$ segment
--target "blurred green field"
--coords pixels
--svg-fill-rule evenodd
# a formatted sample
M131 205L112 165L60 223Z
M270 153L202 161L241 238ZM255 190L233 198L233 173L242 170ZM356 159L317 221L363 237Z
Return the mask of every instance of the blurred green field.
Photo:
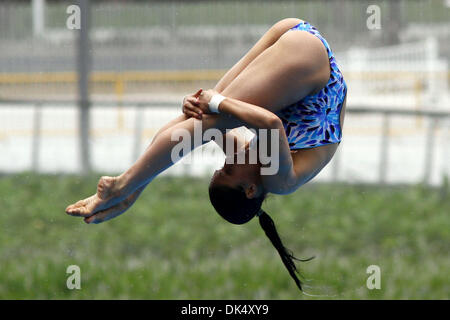
M207 180L201 179L161 177L150 184L132 208L122 216L100 225L86 225L79 219L65 215L64 210L67 205L94 192L99 176L88 177L23 174L0 177L0 299L316 299L301 294L289 276L276 252L255 219L243 226L230 225L214 213L207 196ZM271 214L286 245L299 257L317 256L310 262L298 264L309 281L306 292L321 295L320 299L448 299L450 295L450 281L447 273L450 268L450 202L448 194L419 186L405 187L385 187L309 184L290 196L271 196L263 207ZM81 290L66 289L66 268L73 263L81 268ZM366 268L373 264L381 267L381 290L368 290Z

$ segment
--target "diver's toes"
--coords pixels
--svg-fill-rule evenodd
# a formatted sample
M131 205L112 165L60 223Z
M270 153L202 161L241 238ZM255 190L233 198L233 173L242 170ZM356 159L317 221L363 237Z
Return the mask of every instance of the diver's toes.
M66 210L66 214L73 216L79 216L79 212L78 209L69 209L71 210Z

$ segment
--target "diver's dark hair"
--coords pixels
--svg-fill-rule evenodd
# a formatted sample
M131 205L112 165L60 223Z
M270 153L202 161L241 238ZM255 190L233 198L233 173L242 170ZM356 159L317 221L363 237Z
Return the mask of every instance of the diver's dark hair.
M227 221L234 224L243 224L251 220L258 212L265 198L265 194L259 197L251 199L247 199L244 189L237 189L225 186L217 185L210 185L209 190L210 201L218 213Z
M248 199L243 189L236 189L225 186L210 185L209 190L209 194L212 205L221 216L230 223L237 224L243 224L251 220L255 215L259 215L259 222L266 235L278 252L286 268L300 290L302 290L301 283L296 274L299 273L293 260L304 261L308 261L312 259L299 259L293 256L292 252L284 246L279 236L274 223L270 216L261 208L262 202L264 201L266 194L264 194L258 198Z
M296 274L299 273L294 262L294 260L305 262L311 260L315 257L313 257L306 259L299 259L295 257L291 251L284 246L279 236L274 223L271 218L264 210L260 209L259 214L259 222L265 233L272 243L277 250L283 262L289 273L294 280L300 290L302 290L301 283Z

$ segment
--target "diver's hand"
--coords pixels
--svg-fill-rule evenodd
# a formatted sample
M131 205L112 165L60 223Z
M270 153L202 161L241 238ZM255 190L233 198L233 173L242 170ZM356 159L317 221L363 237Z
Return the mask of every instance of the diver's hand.
M196 100L197 105L204 114L212 114L212 113L209 108L209 103L213 95L218 94L218 92L212 89L208 89L210 90L202 91L201 91Z
M182 111L186 116L195 118L201 120L202 118L203 111L202 110L198 105L197 99L202 92L202 89L200 89L194 94L190 95L186 95L183 100L182 107Z

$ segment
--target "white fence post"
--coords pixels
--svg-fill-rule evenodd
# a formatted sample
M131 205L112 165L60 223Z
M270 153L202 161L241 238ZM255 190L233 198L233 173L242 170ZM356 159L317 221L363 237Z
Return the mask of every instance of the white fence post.
M389 139L390 120L389 116L391 116L386 112L384 112L383 115L382 129L382 133L380 149L379 175L379 183L383 185L386 181L388 166L388 161Z
M135 121L134 140L134 144L132 156L133 157L132 162L136 161L138 158L140 154L140 149L142 142L142 135L143 113L143 105L138 104L136 107Z
M45 0L32 0L32 14L33 32L34 36L40 36L44 33L45 25Z
M430 106L434 106L438 101L439 89L439 78L437 74L439 66L438 55L438 46L436 38L432 37L428 37L425 42L425 46L426 50L425 54L426 56L426 81L427 85L426 100L430 105Z
M435 132L439 123L438 118L434 117L429 120L426 136L425 145L426 152L425 150L424 169L424 176L423 180L424 184L429 184L433 165L434 155L435 136Z
M31 167L32 171L37 172L39 169L40 144L41 132L41 111L42 105L39 103L37 103L34 108L33 123L32 149L31 152Z

